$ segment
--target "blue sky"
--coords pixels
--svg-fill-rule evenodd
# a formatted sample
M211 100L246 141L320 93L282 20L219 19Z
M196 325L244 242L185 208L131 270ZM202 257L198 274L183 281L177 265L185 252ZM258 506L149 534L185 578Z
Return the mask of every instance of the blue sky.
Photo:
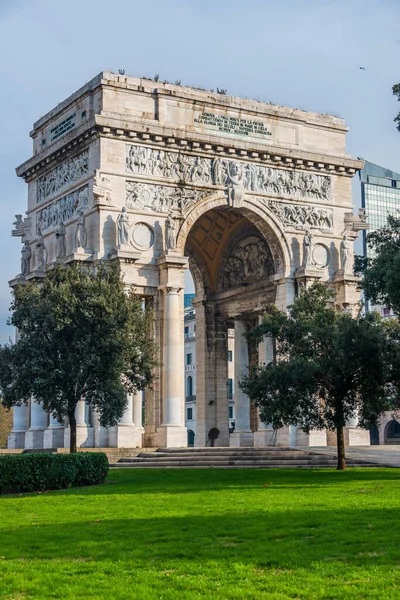
M229 94L273 102L278 104L344 117L349 127L348 150L353 156L361 156L396 171L400 171L400 134L396 131L393 119L400 107L391 93L391 85L400 82L400 0L245 0L154 0L147 2L132 0L69 0L67 4L50 0L0 0L0 123L1 127L0 146L0 343L4 343L12 333L6 325L10 296L7 282L20 271L20 239L10 237L14 214L24 212L26 205L26 184L16 177L14 168L32 155L29 135L33 122L102 70L124 69L128 75L151 76L158 73L161 79L181 79L183 84L212 88L227 88ZM357 182L354 186L355 202L359 194Z

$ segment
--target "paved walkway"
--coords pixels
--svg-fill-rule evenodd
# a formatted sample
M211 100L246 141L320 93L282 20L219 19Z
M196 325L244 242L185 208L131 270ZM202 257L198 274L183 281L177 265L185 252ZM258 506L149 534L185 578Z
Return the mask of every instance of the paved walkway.
M400 467L400 445L386 445L384 446L355 446L346 448L346 457L370 463L373 462L380 466ZM297 447L302 450L337 456L336 455L336 447Z

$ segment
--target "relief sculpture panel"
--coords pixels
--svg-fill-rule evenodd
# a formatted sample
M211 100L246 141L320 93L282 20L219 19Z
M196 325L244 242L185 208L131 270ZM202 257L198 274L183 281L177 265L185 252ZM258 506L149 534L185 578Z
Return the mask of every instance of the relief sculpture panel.
M217 157L213 159L128 144L126 148L126 172L134 174L145 175L175 180L196 185L211 185L228 186L232 178L232 172L242 173L243 188L248 191L275 196L285 197L303 198L318 201L332 201L332 180L330 176L296 170L279 169L257 164Z
M270 209L286 227L292 227L296 229L317 229L323 231L331 232L333 228L333 210L330 208L318 208L313 206L288 204L270 200L260 199L265 205L267 205Z
M157 212L181 211L186 209L189 205L193 204L206 195L207 190L198 190L190 188L183 188L141 183L129 181L126 184L126 199L125 204L127 208L142 210L151 210ZM211 194L211 189L208 193Z
M61 190L68 185L77 181L88 173L89 163L89 157L88 150L86 150L75 157L66 160L47 174L37 179L36 185L37 195L37 203L41 202L50 196Z
M252 236L234 246L225 259L223 268L222 285L222 290L224 291L267 280L275 271L273 258L270 249L264 241L254 236Z
M89 199L89 189L87 185L70 193L47 206L37 212L36 228L37 232L41 230L42 232L50 227L54 227L61 223L64 223L78 215L80 211L85 211L88 209Z

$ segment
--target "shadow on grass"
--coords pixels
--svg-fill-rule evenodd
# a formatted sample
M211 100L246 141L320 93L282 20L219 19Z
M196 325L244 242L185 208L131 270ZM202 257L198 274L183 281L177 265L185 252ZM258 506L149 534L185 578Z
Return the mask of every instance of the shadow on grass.
M376 509L316 510L306 507L301 510L273 510L248 514L233 511L229 514L206 516L167 516L137 519L134 505L131 509L132 518L107 518L107 509L97 508L90 520L44 525L33 525L1 530L1 553L7 559L34 560L38 559L61 560L77 559L82 560L134 561L137 565L145 563L170 563L179 560L189 563L203 564L207 561L253 563L266 567L309 568L312 561L344 561L348 565L398 565L400 557L397 532L399 510L383 508Z
M375 484L386 481L395 481L400 483L400 470L379 468L365 469L352 469L342 472L330 470L238 469L233 470L213 469L198 470L194 469L136 469L119 469L110 471L105 485L85 488L78 488L54 493L104 495L115 494L120 485L124 488L117 491L124 494L148 494L161 493L176 494L200 492L225 489L255 489L267 482L273 482L275 488L279 487L301 489L307 489L311 487L335 487L351 483L358 484Z

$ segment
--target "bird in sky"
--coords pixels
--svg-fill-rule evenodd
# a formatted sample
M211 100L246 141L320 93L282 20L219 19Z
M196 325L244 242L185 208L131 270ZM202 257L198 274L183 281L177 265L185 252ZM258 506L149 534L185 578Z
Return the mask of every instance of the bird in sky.
M364 70L365 72L365 67L360 66L359 68L360 70Z

